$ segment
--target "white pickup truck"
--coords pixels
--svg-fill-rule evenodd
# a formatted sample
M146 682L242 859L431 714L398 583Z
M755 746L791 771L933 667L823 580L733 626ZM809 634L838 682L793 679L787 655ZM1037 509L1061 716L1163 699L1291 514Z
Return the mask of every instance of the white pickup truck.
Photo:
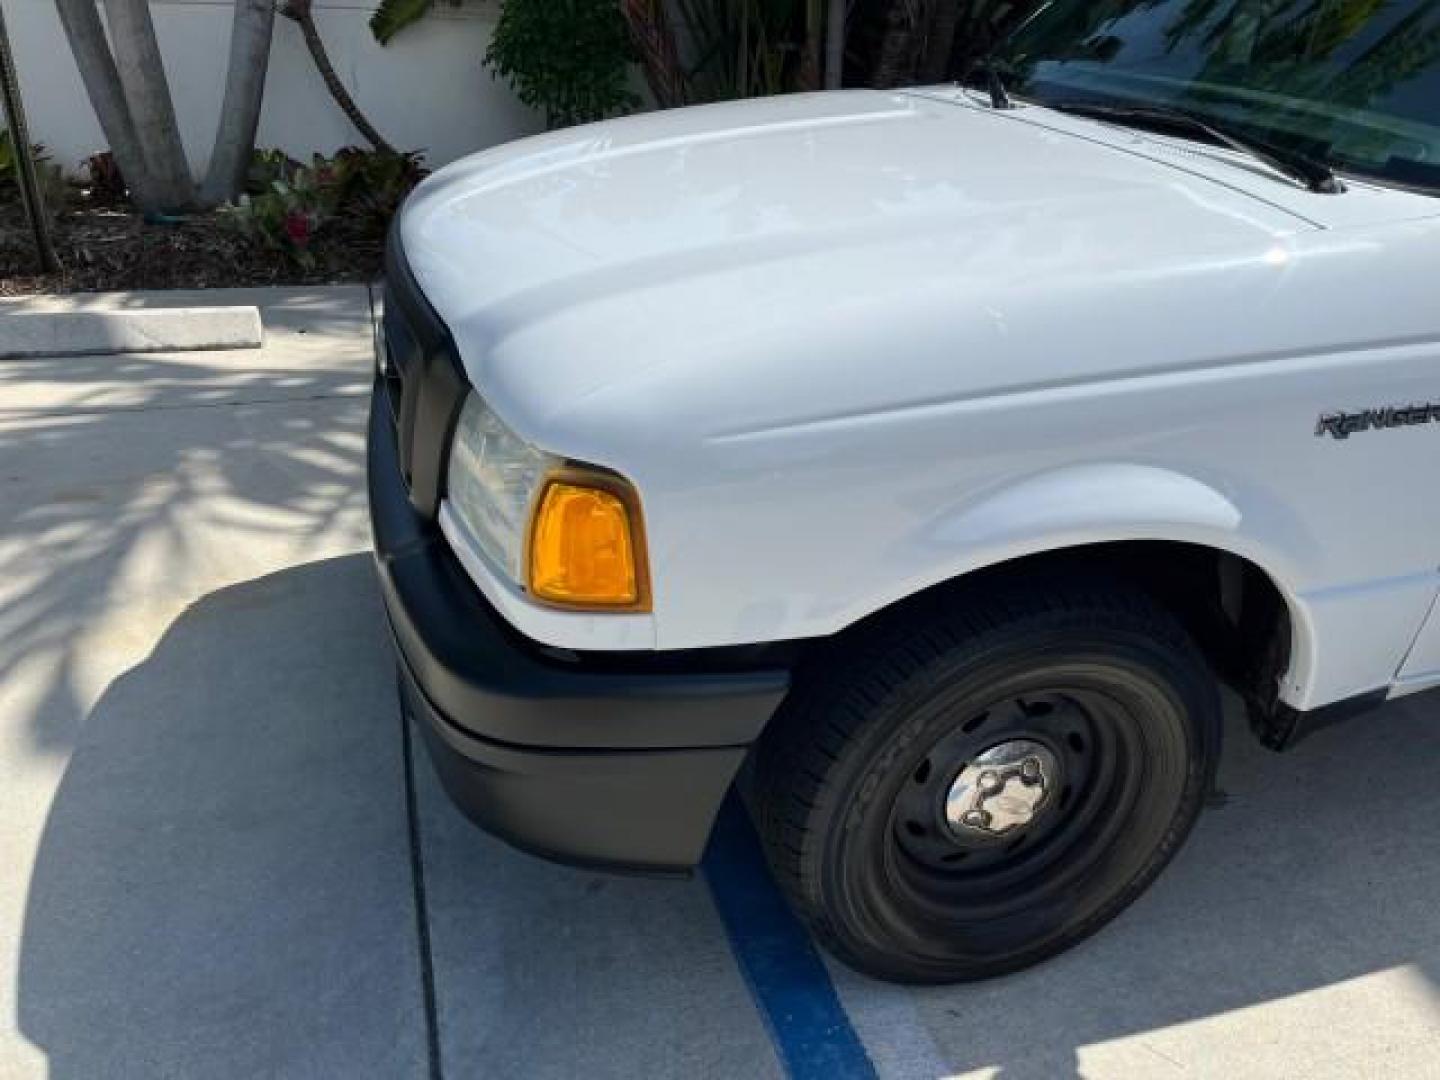
M400 659L402 693L456 802L513 844L571 863L682 872L700 860L719 802L747 761L753 764L752 807L777 878L819 938L854 967L894 980L957 981L1013 970L1065 949L1115 916L1154 879L1185 838L1211 786L1221 739L1221 684L1239 691L1258 739L1280 749L1314 726L1440 682L1440 499L1440 11L1435 0L1293 4L1255 0L1053 0L964 83L898 92L838 92L678 110L552 133L474 156L435 173L407 202L391 240L382 356L370 423L370 486L378 568Z

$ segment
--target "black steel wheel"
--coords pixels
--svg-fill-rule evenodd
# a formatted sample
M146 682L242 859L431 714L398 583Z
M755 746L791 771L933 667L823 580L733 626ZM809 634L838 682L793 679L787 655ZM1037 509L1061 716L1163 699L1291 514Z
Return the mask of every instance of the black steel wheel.
M1018 969L1073 945L1114 917L1152 881L1184 839L1199 812L1218 754L1220 711L1214 680L1183 629L1149 599L1126 586L1061 585L992 597L953 613L941 610L878 627L830 662L801 672L791 699L768 733L758 763L758 815L776 876L817 936L850 965L879 977L912 982L964 981Z

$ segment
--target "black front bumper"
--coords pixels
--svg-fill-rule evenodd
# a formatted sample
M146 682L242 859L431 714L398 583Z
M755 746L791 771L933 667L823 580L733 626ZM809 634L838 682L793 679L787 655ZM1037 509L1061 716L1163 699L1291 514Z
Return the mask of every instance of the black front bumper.
M493 610L456 560L435 525L415 507L401 470L394 413L378 380L368 432L368 483L375 553L382 591L398 653L403 703L422 729L441 780L461 810L488 830L525 850L570 863L657 872L686 871L699 861L721 800L751 745L789 688L789 674L782 668L746 669L731 654L571 654L545 648L522 637Z

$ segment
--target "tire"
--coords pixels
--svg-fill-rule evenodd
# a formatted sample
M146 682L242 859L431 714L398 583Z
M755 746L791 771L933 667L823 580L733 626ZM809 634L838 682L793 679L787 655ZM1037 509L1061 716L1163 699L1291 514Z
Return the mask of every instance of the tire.
M763 739L756 762L755 812L772 870L797 911L821 942L847 964L871 976L908 983L946 983L981 979L1021 969L1073 946L1115 917L1153 881L1186 838L1210 789L1219 749L1221 712L1215 681L1184 629L1146 595L1124 584L1062 582L929 603L877 624L797 674L795 688Z

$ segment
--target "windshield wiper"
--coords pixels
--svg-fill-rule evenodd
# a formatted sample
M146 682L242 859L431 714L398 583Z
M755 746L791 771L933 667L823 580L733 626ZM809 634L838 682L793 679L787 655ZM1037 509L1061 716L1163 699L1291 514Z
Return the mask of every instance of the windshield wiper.
M1310 191L1323 194L1340 194L1346 189L1332 169L1324 162L1297 151L1277 146L1193 113L1169 107L1112 105L1078 101L1042 101L1042 106L1061 112L1092 119L1149 127L1165 131L1201 134L1213 141L1250 156L1278 171L1300 181Z
M982 72L986 78L986 89L989 95L991 106L997 110L1009 110L1015 107L1000 71L1000 61L992 54L987 54L973 63L971 70Z

